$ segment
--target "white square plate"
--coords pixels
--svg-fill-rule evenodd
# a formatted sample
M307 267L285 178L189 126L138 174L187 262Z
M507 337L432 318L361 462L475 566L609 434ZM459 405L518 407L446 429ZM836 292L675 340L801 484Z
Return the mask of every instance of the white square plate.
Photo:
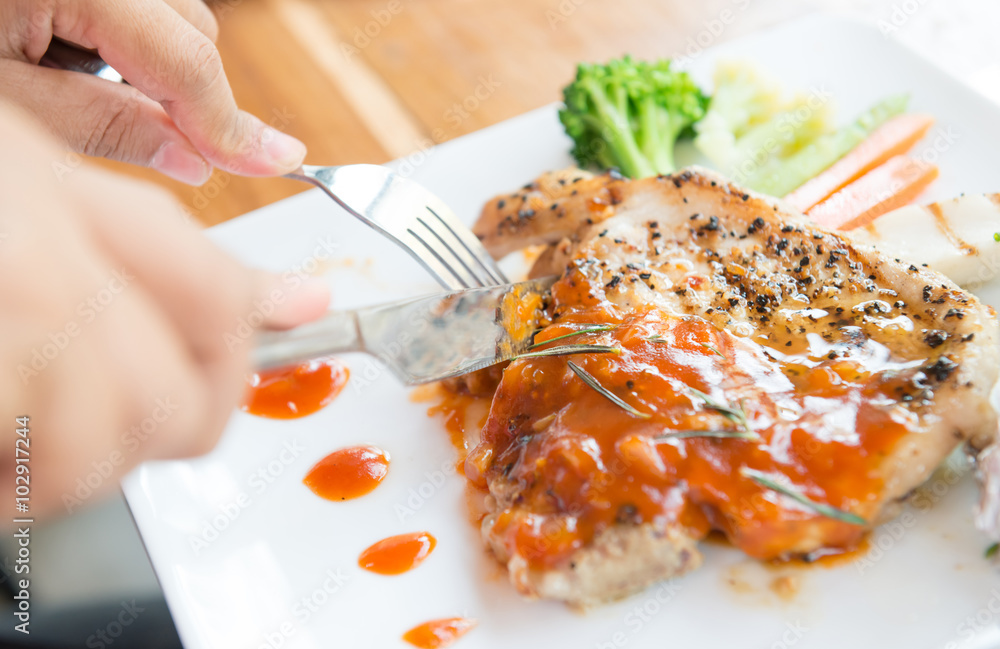
M370 359L354 355L346 359L353 375L345 391L324 411L296 421L272 421L235 413L218 448L196 461L146 463L125 478L125 493L185 645L190 649L217 647L407 647L400 634L422 621L456 615L475 617L480 625L457 644L462 649L672 647L982 647L1000 644L996 615L1000 608L997 572L982 556L987 543L972 527L973 486L968 475L956 484L950 473L931 480L918 507L873 534L869 552L833 568L767 568L722 545L706 545L704 567L686 577L582 616L554 602L523 602L487 555L466 511L463 478L454 472L455 454L441 423ZM917 151L940 165L942 174L931 192L935 198L1000 189L996 161L1000 145L1000 118L996 106L872 29L844 20L814 16L711 49L693 61L692 71L706 84L717 58L746 58L757 62L790 87L833 92L842 121L891 93L911 92L911 109L934 113L939 123ZM248 264L278 270L309 266L333 248L327 274L339 309L431 292L437 288L408 256L345 214L321 193L313 190L214 228L211 237ZM555 107L547 107L398 162L471 223L488 197L520 186L544 171L569 165L569 144L557 122ZM301 480L313 463L339 447L371 442L389 451L393 461L387 480L368 497L334 504L314 496ZM357 568L358 553L382 537L422 529L438 537L438 548L420 568L398 577L380 577ZM780 575L792 575L799 584L799 594L785 601L768 587ZM989 302L1000 305L1000 291L992 289Z

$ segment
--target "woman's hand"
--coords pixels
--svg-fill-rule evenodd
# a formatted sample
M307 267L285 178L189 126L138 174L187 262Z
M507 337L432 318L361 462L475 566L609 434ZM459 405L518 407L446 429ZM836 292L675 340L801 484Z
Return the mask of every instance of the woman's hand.
M270 127L236 107L214 40L218 29L215 18L201 0L3 0L0 9L0 96L24 107L78 152L152 167L180 181L198 185L208 180L213 165L236 174L256 176L279 175L296 169L307 152L301 142ZM117 84L86 75L37 66L54 36L96 51L131 84Z
M30 416L31 514L74 509L88 492L114 489L127 470L145 459L178 457L205 452L214 445L245 385L249 339L233 345L239 323L265 316L265 327L285 328L320 316L330 297L324 284L289 285L269 274L247 269L220 251L183 218L181 209L165 191L83 166L57 180L53 168L66 154L24 115L0 103L0 396L0 495L8 494L3 507L13 515L15 417Z

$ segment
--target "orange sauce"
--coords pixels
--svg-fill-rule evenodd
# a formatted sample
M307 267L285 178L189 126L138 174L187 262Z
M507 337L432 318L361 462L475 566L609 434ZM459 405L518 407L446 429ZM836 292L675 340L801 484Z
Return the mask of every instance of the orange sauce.
M321 460L308 472L303 481L316 495L332 501L342 501L356 498L368 494L380 484L387 474L389 465L389 456L385 451L373 446L357 446L337 450Z
M603 292L578 271L566 275L552 287L552 308L559 316L534 339L541 342L593 324L612 324L616 328L560 341L614 346L620 353L594 353L517 359L504 370L478 445L469 451L464 467L467 478L482 490L495 480L517 485L517 498L494 515L490 531L536 568L557 566L606 529L621 523L668 522L682 526L695 539L719 529L733 545L755 558L777 560L827 549L844 552L860 544L867 528L824 515L762 485L741 471L750 468L815 501L870 520L881 505L883 462L913 423L913 414L897 405L919 380L919 368L894 366L886 355L850 351L836 356L800 332L773 333L766 346L754 338L741 338L700 317L673 315L653 307L625 314L603 297ZM743 425L710 405L701 392L715 404L742 411L754 438L662 437L676 431L739 431ZM634 414L611 401L569 369L570 360L640 414Z
M834 548L806 555L797 556L793 558L769 562L772 567L786 567L790 565L797 568L803 568L820 567L830 569L850 563L855 563L863 559L871 549L870 534L865 534L854 546L848 549L842 549Z
M469 439L475 437L470 433L478 433L485 424L491 398L457 393L442 390L438 396L438 403L428 408L427 415L432 416L439 415L443 417L446 430L453 445L463 460L469 449Z
M402 637L408 643L421 649L436 649L448 647L476 626L477 621L464 618L447 618L428 622L415 627L406 632Z
M340 361L331 358L314 360L297 366L253 373L248 392L241 407L243 411L259 416L276 419L294 419L314 413L332 402L347 383L349 371Z
M413 569L425 560L436 547L436 538L427 532L417 532L389 537L374 544L365 550L359 557L359 566L369 571L384 575L398 575Z

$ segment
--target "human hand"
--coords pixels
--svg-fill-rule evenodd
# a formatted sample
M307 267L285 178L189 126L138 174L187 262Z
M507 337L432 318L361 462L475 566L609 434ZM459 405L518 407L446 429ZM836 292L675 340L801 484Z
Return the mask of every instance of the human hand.
M244 389L250 343L229 347L223 338L253 313L269 313L264 326L283 329L316 318L325 311L330 294L324 284L285 284L271 274L245 268L219 250L182 216L182 210L164 190L83 166L57 181L51 165L66 155L24 115L0 104L0 383L0 495L14 491L15 417L30 416L31 515L79 504L77 481L113 468L96 491L112 489L128 469L144 460L198 454L211 449ZM13 492L3 506L13 507Z
M236 174L254 176L280 175L296 169L307 152L301 142L272 128L237 107L214 42L218 29L214 16L201 0L5 0L0 8L0 94L29 111L78 152L152 167L182 182L198 185L207 181L213 165ZM96 51L132 85L118 84L86 75L37 66L54 36Z

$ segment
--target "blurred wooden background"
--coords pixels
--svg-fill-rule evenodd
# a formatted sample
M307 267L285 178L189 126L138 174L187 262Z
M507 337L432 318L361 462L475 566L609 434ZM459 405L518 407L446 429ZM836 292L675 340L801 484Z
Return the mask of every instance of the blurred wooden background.
M211 3L220 23L219 47L238 105L299 138L309 147L307 162L315 164L382 163L439 142L449 140L556 100L580 60L601 60L627 52L645 57L684 55L700 34L701 42L719 42L773 22L803 13L807 6L793 0L717 0L690 2L657 0L217 0ZM192 188L144 170L102 160L102 165L165 185L206 225L215 224L304 190L308 186L284 179L246 179L217 171L204 187Z
M1000 40L984 37L1000 20L1000 4L993 0L950 0L946 3L902 3L890 0L209 0L220 22L219 47L238 105L299 138L309 147L309 164L381 163L476 130L559 99L561 87L572 77L577 61L602 60L628 52L640 57L678 57L697 53L703 48L817 9L847 12L884 30L962 78L991 63L998 64L992 78L1000 78ZM193 189L142 169L101 161L106 166L165 185L206 225L213 225L306 189L306 185L283 179L247 179L216 172L205 186Z

